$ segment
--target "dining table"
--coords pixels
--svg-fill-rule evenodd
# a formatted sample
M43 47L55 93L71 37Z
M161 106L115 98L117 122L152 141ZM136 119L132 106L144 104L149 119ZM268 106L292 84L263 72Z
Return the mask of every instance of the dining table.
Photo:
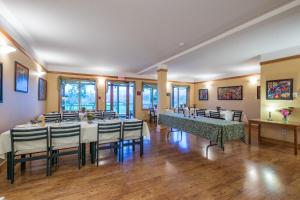
M169 113L165 112L160 114L158 123L166 126L170 128L174 128L194 135L202 137L210 141L210 145L207 147L218 145L223 151L225 142L232 140L241 139L245 137L244 127L244 123L242 122L231 121L198 116L187 116L182 114L174 113Z
M108 123L121 122L122 126L124 122L138 121L138 119L107 119L103 120L83 121L70 121L55 123L46 123L44 127L51 127L66 126L81 125L81 138L82 160L82 165L85 165L86 161L86 147L88 143L91 151L91 163L95 163L95 153L93 150L96 144L97 140L97 131L98 123ZM10 130L0 134L0 158L5 159L5 154L8 161L11 157L11 139ZM26 142L21 145L17 145L21 148L25 150L32 149L40 149L44 147L45 143L37 140L36 141ZM19 129L27 129L40 128L42 127L41 123L34 124L30 123L18 125L14 128ZM143 122L143 135L145 140L150 140L150 133L149 128L147 122ZM104 140L109 140L111 136L110 134L104 134L102 138ZM126 133L129 135L132 134L136 134L136 131ZM70 143L70 141L66 141L66 143Z

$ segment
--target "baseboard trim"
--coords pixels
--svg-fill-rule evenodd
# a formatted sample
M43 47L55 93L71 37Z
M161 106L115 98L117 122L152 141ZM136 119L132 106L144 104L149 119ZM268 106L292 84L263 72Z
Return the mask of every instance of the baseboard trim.
M265 142L278 145L285 145L291 147L295 146L294 145L294 143L286 141L279 140L271 138L263 137L261 135L261 141L264 142ZM299 149L300 145L300 144L297 145Z

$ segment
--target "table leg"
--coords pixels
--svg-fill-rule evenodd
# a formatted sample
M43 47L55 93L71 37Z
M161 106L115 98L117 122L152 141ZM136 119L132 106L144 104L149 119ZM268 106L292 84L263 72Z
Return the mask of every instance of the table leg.
M294 154L297 155L297 148L298 144L297 139L297 127L295 127L294 130Z
M82 158L81 157L82 161L82 166L84 166L86 162L86 144L84 143L81 144Z
M258 124L258 144L260 144L261 140L261 124Z
M251 145L251 122L249 122L248 127L248 144Z
M96 145L95 147L96 143L97 142L91 142L90 144L91 156L90 154L91 159L91 163L94 164L95 162L96 154L96 150L95 152L96 148Z

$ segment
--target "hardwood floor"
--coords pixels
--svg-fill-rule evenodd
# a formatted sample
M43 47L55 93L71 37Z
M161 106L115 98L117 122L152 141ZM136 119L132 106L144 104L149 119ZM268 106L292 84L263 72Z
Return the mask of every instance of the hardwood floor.
M263 143L258 147L255 143L256 138L253 134L254 145L249 146L239 141L230 142L225 145L225 153L217 147L211 147L207 158L205 154L205 148L209 141L184 133L181 141L179 134L173 133L168 142L166 138L166 129L158 130L151 124L151 141L145 141L145 151L143 159L139 157L138 147L133 155L131 148L126 150L124 164L117 163L113 153L109 150L101 154L101 159L99 168L87 161L87 165L80 170L77 169L76 158L72 156L61 158L59 168L56 169L51 177L45 177L45 163L41 161L36 161L28 164L25 172L21 176L20 169L16 167L16 177L15 184L11 185L6 179L5 172L0 175L0 197L3 196L7 199L29 200L40 199L62 199L66 200L87 199L103 199L107 200L114 199L160 199L164 200L189 199L216 199L220 200L231 199L300 199L300 161L299 156L294 156L292 147Z

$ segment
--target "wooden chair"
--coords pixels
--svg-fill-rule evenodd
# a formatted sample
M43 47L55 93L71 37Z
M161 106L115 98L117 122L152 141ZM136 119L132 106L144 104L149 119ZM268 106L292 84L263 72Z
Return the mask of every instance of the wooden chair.
M132 121L130 122L124 122L122 127L121 146L121 160L123 163L124 157L123 153L125 145L126 146L131 146L133 147L133 151L135 151L135 145L138 144L140 145L140 157L144 156L143 155L143 121Z
M99 152L100 150L111 149L113 148L115 153L117 154L119 147L119 145L118 144L121 139L121 131L122 131L121 127L121 122L116 122L118 123L98 123L97 134L96 154L97 166L99 166ZM110 139L108 139L104 138L106 137Z
M63 120L68 121L79 121L79 113L77 112L63 112Z
M221 118L221 116L220 112L216 111L218 112L212 111L209 112L209 116L210 118L219 119L223 119L223 120L225 119Z
M59 157L62 156L74 154L77 154L78 160L78 167L80 170L81 164L81 126L79 125L74 125L70 126L50 127L50 166L51 167L52 167L52 163L55 159L59 160ZM50 175L52 172L51 168L50 168ZM75 148L77 150L72 150Z
M154 108L150 108L149 110L150 118L150 122L155 122L153 123L157 124L157 116L155 112Z
M243 111L237 110L233 110L232 109L233 113L232 121L242 122L242 115Z
M50 159L49 154L49 141L48 128L41 128L23 129L15 128L10 130L11 142L11 151L8 162L9 176L12 185L14 182L14 168L16 163L21 163L21 169L24 169L26 161L41 160L46 160L46 173L48 177L50 174L50 167L49 163ZM27 145L30 143L37 143L37 142L41 143L38 148L33 145ZM31 155L27 158L26 155ZM35 156L36 153L40 153L39 154Z
M206 117L206 109L198 109L200 110L196 110L196 115L199 116Z
M112 119L116 118L116 113L114 112L103 112L103 119Z
M45 122L47 123L52 122L60 122L61 120L61 114L59 113L48 113L44 114L45 118Z

